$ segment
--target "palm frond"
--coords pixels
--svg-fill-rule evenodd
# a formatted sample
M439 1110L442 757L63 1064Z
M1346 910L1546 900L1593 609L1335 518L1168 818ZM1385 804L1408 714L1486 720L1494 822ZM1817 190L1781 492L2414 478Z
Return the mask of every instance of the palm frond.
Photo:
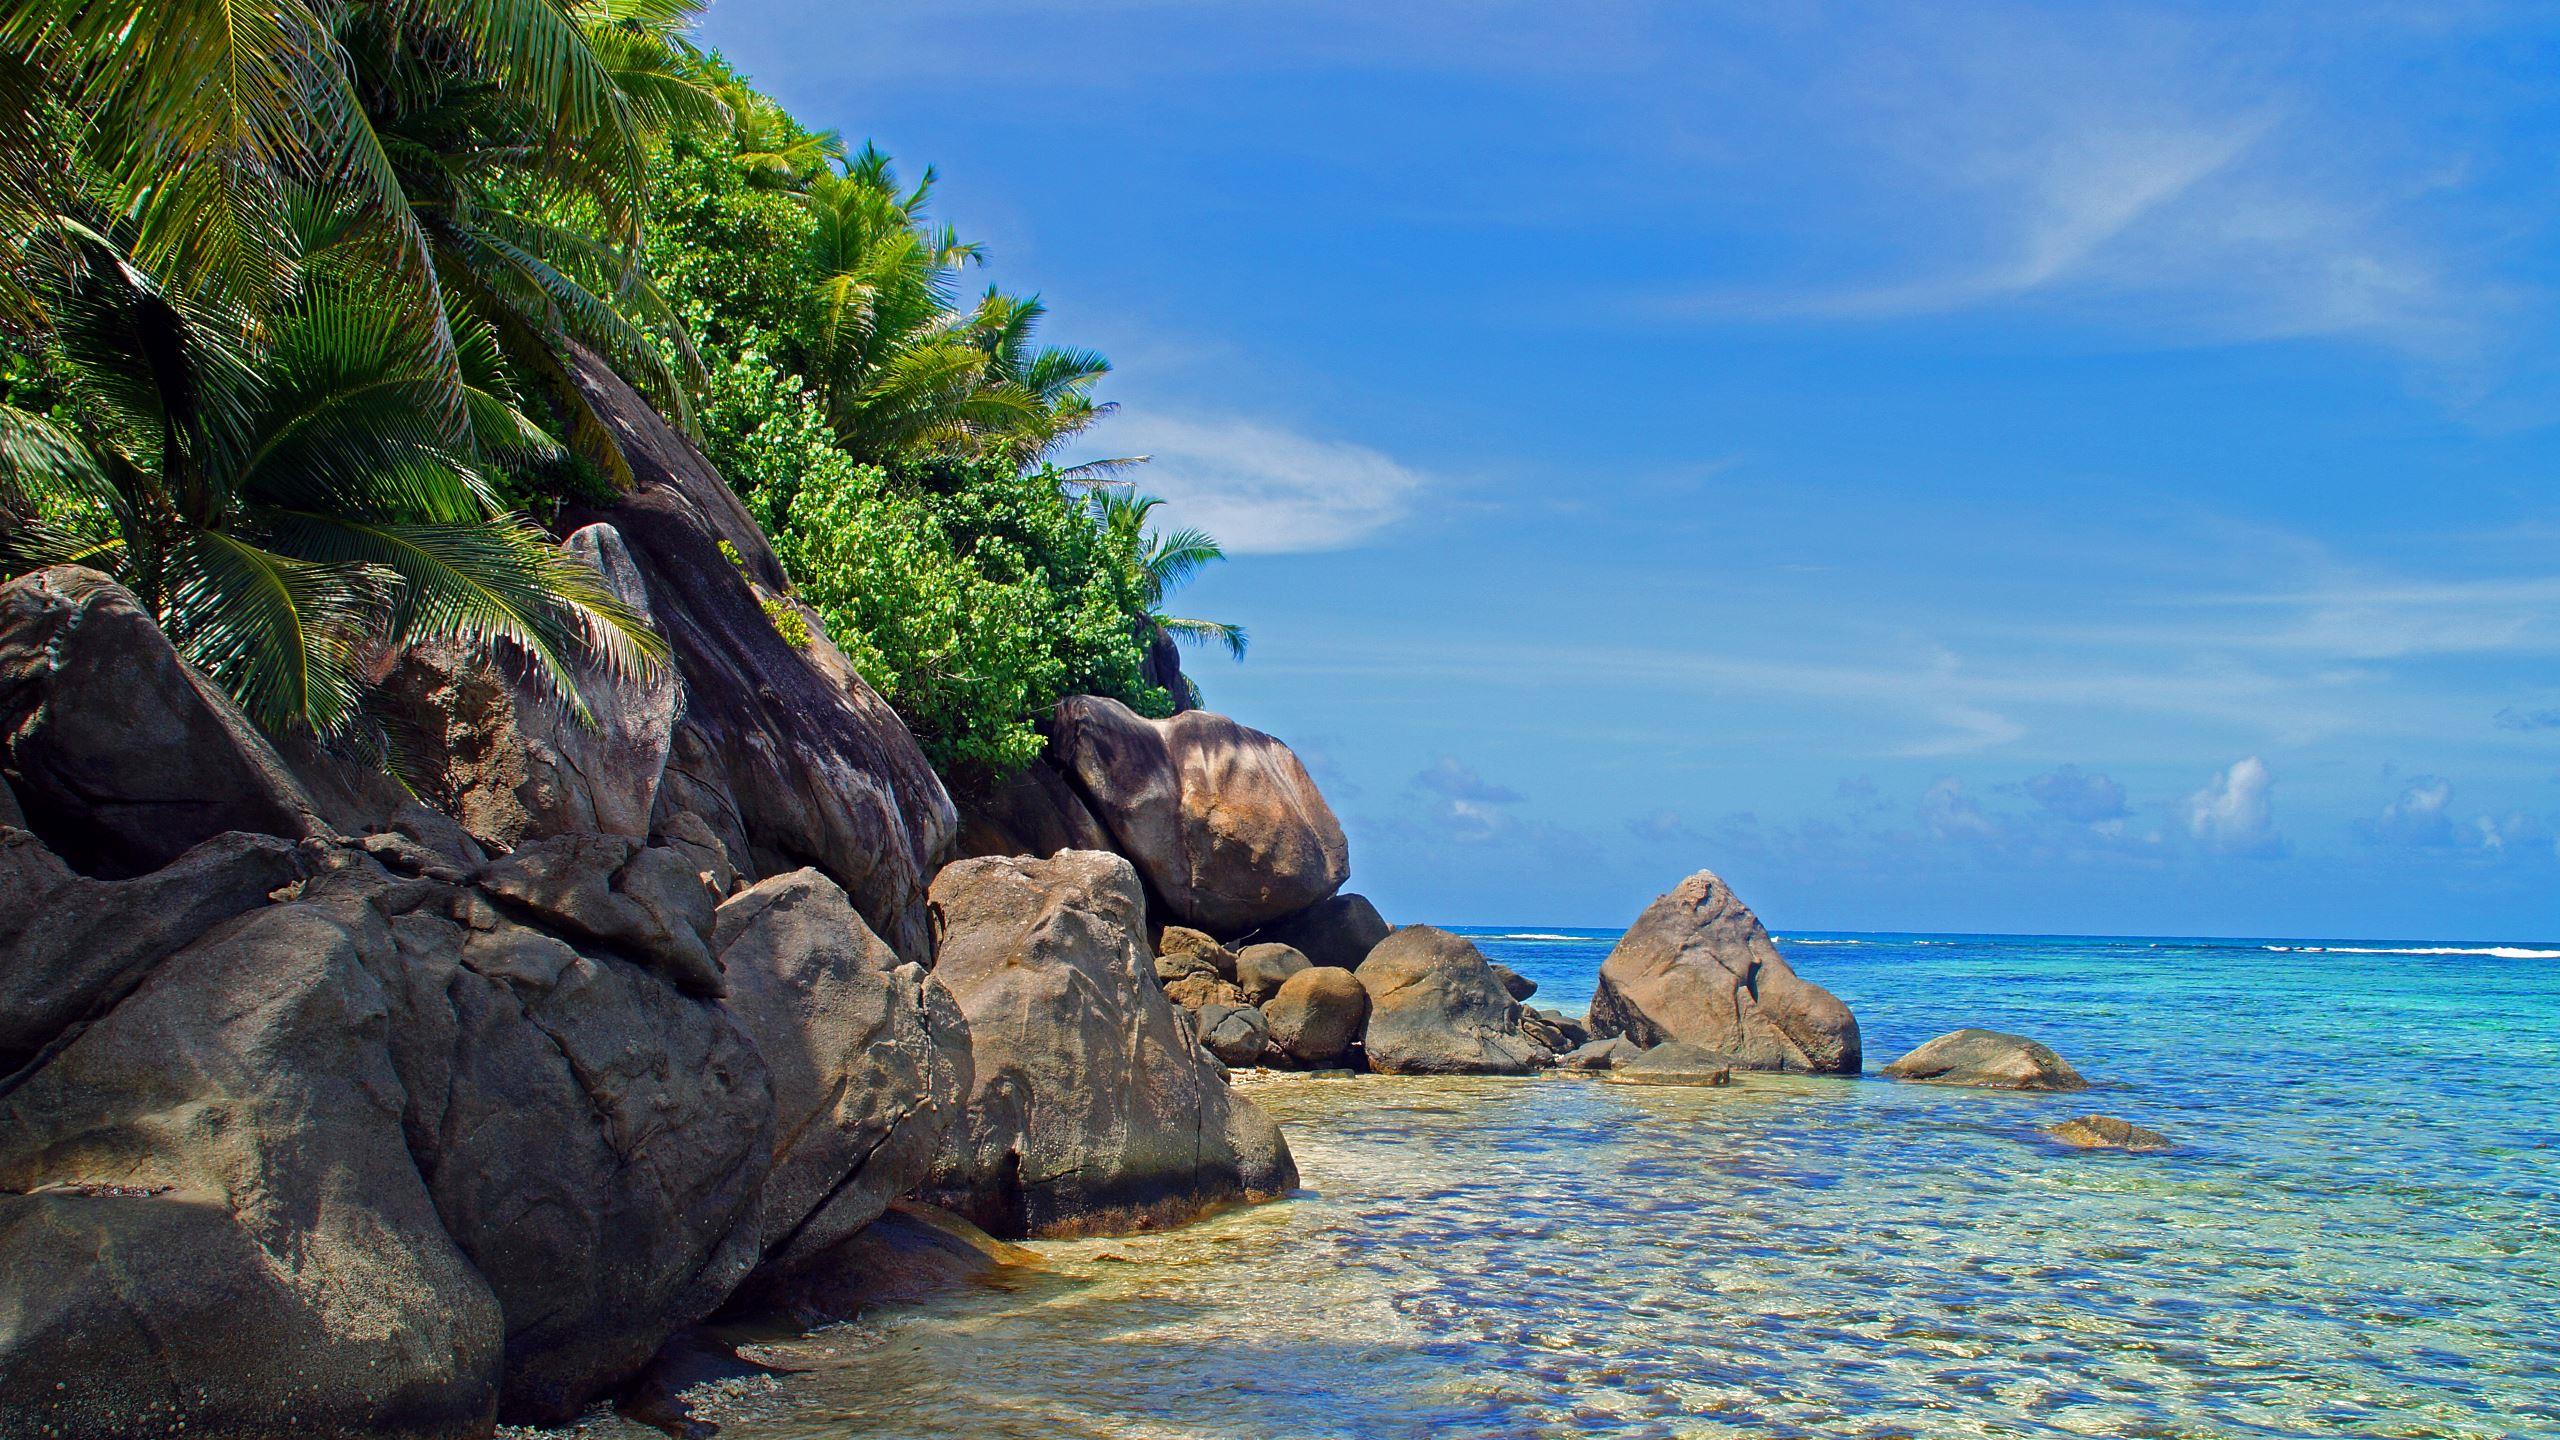
M412 524L364 521L330 514L292 513L268 519L279 544L300 556L330 565L378 568L398 577L385 637L393 644L433 638L508 642L531 659L530 677L587 723L594 719L576 683L577 665L586 661L617 682L655 673L666 652L664 641L609 591L595 569L564 553L536 528L516 517L466 524Z
M182 654L235 697L258 723L276 733L302 723L323 736L338 733L357 711L362 690L361 655L394 576L380 566L315 562L282 555L221 530L190 531L172 555L170 597L160 619Z
M1240 661L1245 657L1249 642L1246 630L1238 625L1180 617L1158 616L1154 619L1157 627L1179 641L1196 644L1214 644L1225 648L1233 658Z

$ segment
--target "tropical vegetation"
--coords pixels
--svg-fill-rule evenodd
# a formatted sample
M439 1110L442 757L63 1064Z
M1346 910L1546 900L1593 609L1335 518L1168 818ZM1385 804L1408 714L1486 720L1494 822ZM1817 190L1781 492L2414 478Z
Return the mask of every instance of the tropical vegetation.
M659 664L663 647L539 526L568 499L609 500L633 473L573 377L582 364L609 364L701 443L771 536L801 598L956 782L999 779L1038 752L1034 721L1066 692L1109 693L1153 714L1174 704L1144 663L1160 637L1245 649L1241 630L1166 614L1166 596L1221 552L1198 531L1158 532L1111 460L1065 465L1061 451L1107 413L1100 355L1039 343L1039 299L963 284L987 255L930 215L934 174L903 183L888 156L803 126L684 35L701 0L0 0L0 567L87 563L126 582L182 649L270 729L338 737L360 728L380 657L430 636L507 642L570 701L587 666L625 674Z

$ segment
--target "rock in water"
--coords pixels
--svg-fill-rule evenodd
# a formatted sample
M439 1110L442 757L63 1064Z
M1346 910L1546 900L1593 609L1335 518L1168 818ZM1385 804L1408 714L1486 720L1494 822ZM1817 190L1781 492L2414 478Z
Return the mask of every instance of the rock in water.
M1676 1040L1729 1054L1740 1068L1857 1074L1862 1064L1859 1028L1848 1008L1830 993L1796 976L1759 921L1716 875L1702 870L1650 905L1604 961L1589 1018L1592 1036L1624 1035L1642 1048Z
M1195 1022L1201 1045L1221 1062L1232 1067L1250 1067L1260 1063L1268 1046L1270 1027L1261 1011L1251 1006L1208 1004L1195 1011Z
M223 692L184 663L133 594L93 570L57 566L0 584L0 766L30 829L77 871L116 878L154 870L216 835L235 830L301 839L329 834L307 794L274 750Z
M1236 981L1251 1003L1258 1005L1268 1001L1290 977L1311 967L1310 958L1292 947L1273 943L1248 945L1236 954Z
M966 1025L947 991L920 967L905 963L862 922L839 887L813 868L762 881L725 902L718 910L715 944L730 987L726 1010L754 1043L771 1076L776 1150L760 1207L764 1263L755 1285L776 1285L883 1214L890 1202L924 1182L970 1077Z
M1236 934L1290 915L1333 895L1348 877L1348 848L1340 825L1297 757L1279 741L1210 712L1190 711L1165 720L1145 720L1114 700L1073 695L1058 703L1050 755L1175 919L1217 934Z
M1491 970L1507 992L1515 999L1525 1002L1534 996L1538 988L1537 983L1522 975L1508 966L1497 962L1489 962Z
M448 1237L403 1138L404 1086L387 1053L395 1020L368 968L393 948L380 917L366 908L291 903L237 918L158 965L138 988L0 1100L0 1430L81 1440L167 1433L244 1440L275 1436L485 1436L498 1404L502 1324L490 1285Z
M1606 1039L1590 1041L1560 1056L1556 1062L1556 1069L1576 1071L1607 1071L1636 1059L1645 1053L1622 1037L1611 1037Z
M764 602L789 607L788 582L762 533L709 463L600 360L582 351L574 355L575 380L612 427L635 475L635 487L608 510L572 509L575 523L608 522L619 534L644 584L686 696L656 805L661 816L689 810L703 819L750 878L815 865L842 887L873 930L909 961L931 960L925 883L958 826L953 804L903 722L852 669L805 610L811 641L799 647L778 632Z
M1368 992L1352 972L1336 967L1311 967L1289 977L1262 1010L1269 1029L1270 1050L1283 1059L1308 1068L1330 1066L1342 1060L1361 1034L1369 1012Z
M2153 1151L2174 1148L2173 1142L2160 1133L2136 1126L2116 1117L2101 1115L2088 1115L2067 1120L2045 1128L2044 1133L2061 1142L2080 1148L2103 1148L2136 1151Z
M1885 1067L1885 1073L1899 1079L1988 1088L2055 1091L2072 1091L2086 1088L2086 1081L2054 1051L2039 1043L2019 1036L1970 1027L1935 1038Z
M1560 1055L1584 1046L1592 1039L1586 1023L1561 1011L1524 1006L1522 1030L1525 1035L1548 1050Z
M1606 1075L1613 1080L1666 1085L1723 1086L1730 1083L1734 1056L1677 1041L1661 1044L1630 1058L1620 1059L1613 1055Z
M973 1085L923 1196L1000 1236L1130 1227L1174 1218L1228 1199L1280 1194L1296 1184L1295 1168L1275 1123L1248 1099L1230 1090L1153 978L1143 892L1128 861L1106 853L1070 851L1045 859L990 857L957 862L935 877L931 899L942 937L934 977L951 991L967 1021L973 1054Z
M1263 926L1242 939L1290 946L1308 957L1312 964L1354 970L1392 930L1367 897L1354 893L1343 893L1327 898L1299 912Z
M1388 1074L1524 1074L1547 1063L1551 1055L1521 1033L1522 1011L1474 945L1463 938L1428 925L1400 929L1373 950L1355 974L1370 997L1370 1013L1362 1042L1371 1068Z

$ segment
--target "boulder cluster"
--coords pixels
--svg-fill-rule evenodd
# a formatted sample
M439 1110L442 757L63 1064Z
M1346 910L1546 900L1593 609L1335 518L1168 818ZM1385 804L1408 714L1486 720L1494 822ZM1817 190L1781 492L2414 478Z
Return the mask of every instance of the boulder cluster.
M1043 758L999 789L954 803L904 727L804 611L786 636L787 581L756 527L702 457L599 365L579 377L631 456L639 484L612 507L574 516L564 542L666 641L668 664L651 675L586 674L574 714L501 645L418 646L382 661L378 702L404 778L304 737L274 744L180 656L134 597L95 571L56 567L0 584L0 1407L13 1435L485 1436L499 1420L560 1424L609 1394L651 1408L712 1317L846 1314L891 1254L969 1248L967 1224L1006 1238L1142 1228L1295 1188L1289 1145L1231 1073L1247 1067L1430 1075L1594 1071L1627 1083L1725 1085L1736 1070L1857 1073L1860 1032L1845 1005L1792 971L1746 906L1704 871L1653 903L1608 958L1588 1016L1528 1006L1538 987L1447 930L1389 923L1353 892L1344 832L1300 760L1274 738L1196 708L1157 721L1095 696L1060 702ZM1916 1080L2059 1088L2079 1078L2041 1045L1968 1030L1892 1067ZM2061 1139L2119 1146L2157 1139L2096 1116Z
M533 685L503 646L423 646L385 660L378 696L404 779L306 738L273 744L177 653L136 598L94 571L57 567L0 584L0 1321L0 1430L44 1436L485 1436L498 1421L557 1423L630 1385L707 1317L865 1303L835 1279L863 1271L883 1214L913 1197L1008 1236L1158 1224L1297 1184L1277 1125L1229 1082L1159 981L1150 913L1167 884L1218 916L1285 919L1332 895L1346 869L1340 832L1315 798L1267 817L1311 831L1296 848L1256 848L1254 786L1305 780L1277 743L1192 719L1179 773L1247 788L1227 820L1168 819L1185 871L1145 872L1112 846L953 861L960 814L904 726L812 625L806 645L778 632L766 606L791 604L771 552L715 472L615 380L586 377L638 466L639 487L565 538L665 640L669 663L648 677L585 676L578 715ZM1268 864L1271 877L1233 884L1221 866Z

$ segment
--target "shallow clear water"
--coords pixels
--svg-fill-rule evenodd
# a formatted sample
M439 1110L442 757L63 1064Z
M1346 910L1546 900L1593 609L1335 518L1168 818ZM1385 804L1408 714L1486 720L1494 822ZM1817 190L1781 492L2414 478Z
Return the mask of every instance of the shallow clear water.
M2560 1436L2560 954L2346 954L2233 942L1810 936L1781 941L1800 970L1847 999L1861 1019L1871 1066L1965 1023L2031 1033L2067 1055L2101 1088L2078 1096L2030 1096L1856 1080L1743 1076L1728 1090L1667 1089L1555 1076L1519 1080L1269 1079L1247 1082L1289 1129L1307 1193L1161 1235L1038 1245L1051 1270L1009 1291L977 1290L819 1335L789 1358L813 1368L732 1418L732 1437L2014 1436ZM1538 1003L1579 1010L1611 936L1481 940L1489 953L1542 982ZM2166 1156L2078 1152L2044 1142L2036 1126L2094 1109L2166 1132L2184 1147Z

